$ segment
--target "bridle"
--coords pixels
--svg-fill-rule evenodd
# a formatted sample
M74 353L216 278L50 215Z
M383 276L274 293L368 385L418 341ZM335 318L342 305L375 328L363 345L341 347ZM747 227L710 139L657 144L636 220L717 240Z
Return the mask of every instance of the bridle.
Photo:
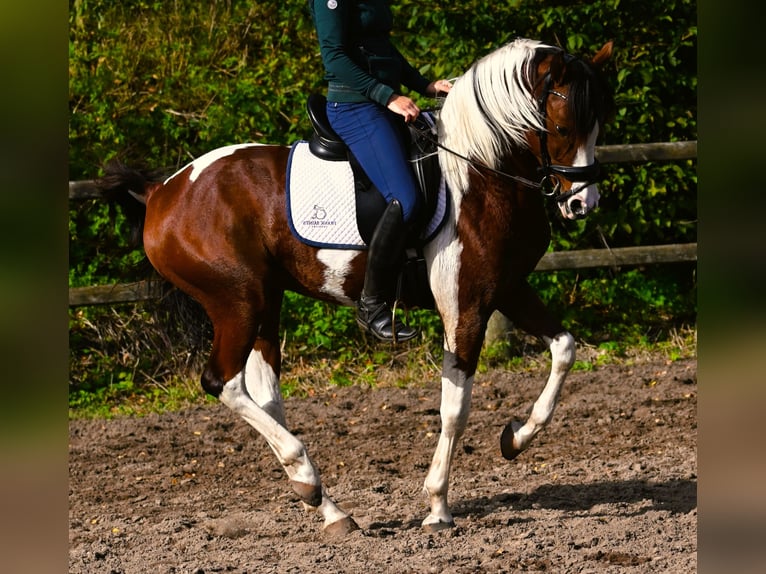
M568 100L566 95L552 89L553 80L550 71L543 77L543 89L538 100L538 111L542 117L542 126L537 132L540 144L541 164L537 171L543 175L539 183L520 176L514 175L477 162L443 145L424 130L423 135L438 147L464 160L474 167L480 167L504 178L512 180L534 189L539 189L544 196L549 197L560 203L565 202L571 197L586 187L600 180L600 164L595 158L593 163L585 166L565 166L552 163L547 145L547 132L546 128L547 108L547 100L550 94ZM562 193L560 177L572 182L584 182L576 187L572 186L568 191ZM490 123L494 123L492 118L488 117L480 104L480 111ZM567 61L575 56L566 54Z
M542 94L538 100L538 110L543 119L542 126L537 132L540 144L541 166L537 169L542 175L539 187L543 195L554 198L558 203L564 202L584 188L600 180L600 164L595 158L593 163L585 166L567 166L552 164L547 145L547 130L545 129L547 112L547 100L550 95L554 95L567 101L567 96L551 88L552 77L549 71L544 77ZM571 182L583 182L578 187L573 186L566 192L562 193L560 176Z

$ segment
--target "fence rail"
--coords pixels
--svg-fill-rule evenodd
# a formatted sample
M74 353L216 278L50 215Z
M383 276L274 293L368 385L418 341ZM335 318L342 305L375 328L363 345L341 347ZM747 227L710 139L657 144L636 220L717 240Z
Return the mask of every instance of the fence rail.
M697 159L697 140L692 141L664 142L637 144L596 146L596 157L602 163L640 163L654 161L672 161L692 159ZM98 199L102 197L102 193L95 185L93 180L69 181L69 200L74 201L92 199Z
M612 267L697 261L697 243L585 250L545 253L534 271L547 271L601 267ZM69 307L138 302L160 298L170 285L162 280L148 280L135 283L69 288ZM653 161L671 161L697 159L697 141L684 141L621 145L597 146L595 155L601 163L641 163ZM92 180L69 181L69 200L73 201L102 198L102 194Z
M696 261L697 257L697 243L585 250L546 253L537 265L535 271L547 271L603 267L617 267L639 265ZM162 280L147 280L142 282L73 288L69 289L69 306L80 306L138 302L160 298L170 288L170 284Z

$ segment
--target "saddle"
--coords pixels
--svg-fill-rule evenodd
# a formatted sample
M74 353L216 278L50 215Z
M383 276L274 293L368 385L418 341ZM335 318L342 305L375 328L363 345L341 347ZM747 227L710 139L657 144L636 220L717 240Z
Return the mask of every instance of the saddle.
M441 171L437 155L435 122L430 112L423 112L409 127L410 139L407 143L409 155L418 187L423 199L421 212L418 216L407 239L405 257L398 277L396 298L413 307L434 308L434 302L428 281L422 249L424 243L421 234L439 208L439 190L441 183ZM309 142L309 149L313 155L327 161L349 161L353 172L357 226L360 236L365 243L369 244L376 225L387 205L386 200L369 178L346 145L331 127L326 112L326 99L324 95L312 94L307 98L307 112L314 132Z
M309 149L316 156L327 161L349 161L354 175L357 223L360 234L365 243L369 243L375 227L387 204L386 200L371 181L346 145L330 126L326 111L326 97L319 94L311 94L307 101L307 111L314 132L309 142ZM437 208L439 187L441 179L441 174L436 147L435 122L429 112L423 112L409 127L410 139L407 143L408 150L417 184L423 199L423 208L413 226L412 235L413 241L419 236L424 227L431 219Z

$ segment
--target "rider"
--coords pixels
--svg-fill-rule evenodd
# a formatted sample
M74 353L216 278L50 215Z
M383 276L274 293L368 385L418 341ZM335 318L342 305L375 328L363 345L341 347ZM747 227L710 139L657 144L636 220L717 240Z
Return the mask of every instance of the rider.
M331 126L347 145L362 168L389 204L376 227L368 247L367 264L363 289L357 307L357 322L362 328L382 341L405 341L415 337L416 331L394 318L384 298L395 277L402 255L407 231L419 208L419 193L405 151L406 124L416 119L420 111L413 100L399 92L401 84L421 94L431 96L450 91L451 83L446 80L429 81L405 59L391 42L389 37L393 20L388 0L309 0L328 83L327 114Z

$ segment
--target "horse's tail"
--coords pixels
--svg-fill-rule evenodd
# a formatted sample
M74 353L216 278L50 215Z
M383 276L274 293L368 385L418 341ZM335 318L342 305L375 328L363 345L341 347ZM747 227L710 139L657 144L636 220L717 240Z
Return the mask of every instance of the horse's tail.
M105 200L122 208L130 229L130 243L134 246L141 246L146 209L146 201L151 192L164 177L163 171L129 167L115 159L106 164L104 170L105 174L95 182Z

